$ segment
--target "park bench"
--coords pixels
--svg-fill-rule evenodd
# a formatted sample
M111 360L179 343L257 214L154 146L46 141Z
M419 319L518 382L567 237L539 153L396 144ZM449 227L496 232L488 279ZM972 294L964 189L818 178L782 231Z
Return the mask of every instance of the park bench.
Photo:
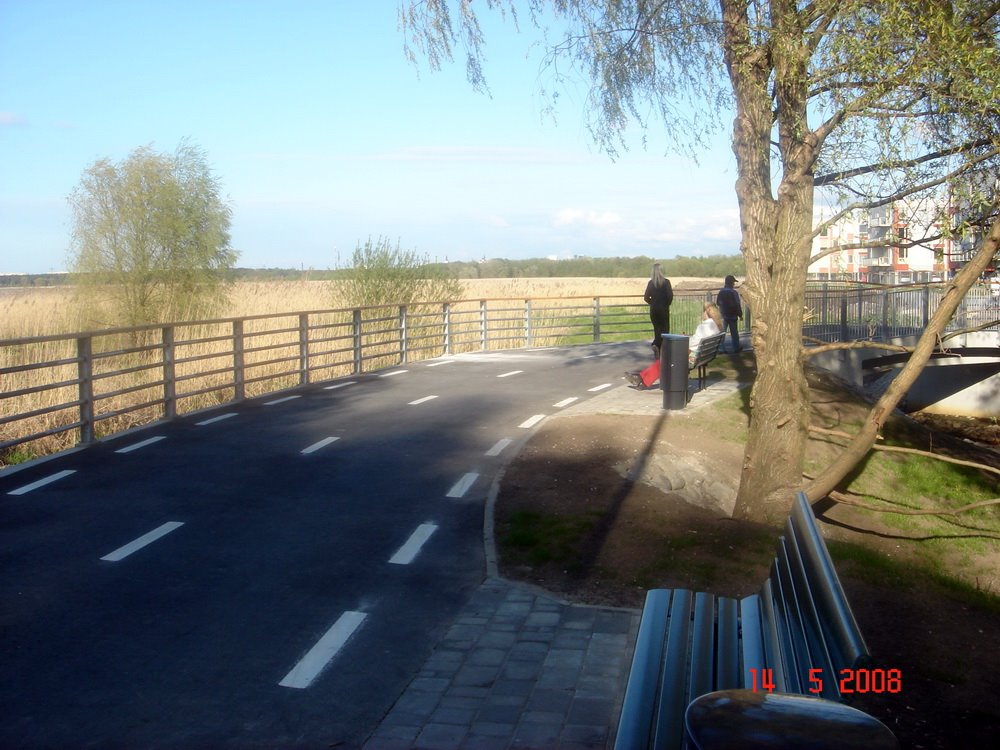
M698 391L704 387L704 382L707 377L707 365L716 357L725 338L725 331L720 333L705 337L700 341L696 350L695 355L689 366L689 372L697 369L698 381Z
M685 590L657 589L648 591L643 608L615 743L616 750L647 748L685 748L685 710L692 700L713 691L736 689L802 694L840 701L842 680L850 680L870 662L870 656L842 588L806 496L799 492L784 528L770 572L759 593L738 599Z

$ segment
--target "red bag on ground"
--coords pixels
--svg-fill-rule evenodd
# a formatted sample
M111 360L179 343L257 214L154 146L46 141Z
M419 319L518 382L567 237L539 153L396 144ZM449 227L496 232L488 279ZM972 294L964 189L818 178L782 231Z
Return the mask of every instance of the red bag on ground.
M649 388L660 379L660 360L656 359L650 366L640 371L639 375L645 387Z

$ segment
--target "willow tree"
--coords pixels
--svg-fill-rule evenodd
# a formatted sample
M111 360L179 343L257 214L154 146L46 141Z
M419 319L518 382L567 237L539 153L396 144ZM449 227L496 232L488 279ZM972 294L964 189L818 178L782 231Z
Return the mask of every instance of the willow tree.
M1000 60L998 40L1000 6L993 0L872 2L868 0L533 0L523 4L520 18L515 0L486 0L484 5L519 24L527 20L545 33L550 94L557 95L565 76L582 76L589 84L590 131L598 144L612 156L626 145L623 134L630 123L660 128L678 151L695 155L714 131L729 119L738 172L736 183L747 277L743 292L754 312L752 334L758 369L750 400L750 422L735 515L774 522L787 514L793 491L802 487L802 468L810 421L802 343L806 280L814 236L823 229L813 221L817 199L843 213L924 196L936 201L970 174L997 169L1000 138ZM470 0L410 0L399 15L411 59L423 56L434 70L463 48L472 85L486 89L483 64L486 38ZM978 256L950 287L943 308L956 305L996 249L994 231ZM963 220L984 221L997 212L996 188L988 188L977 217L962 211ZM959 232L946 209L938 214L943 232ZM823 486L834 486L846 474L838 464L839 477L826 473ZM907 376L927 358L917 350ZM876 422L895 406L885 402Z
M230 248L230 209L220 195L220 184L207 162L202 149L183 141L173 153L158 153L150 147L139 147L118 163L102 158L87 168L69 199L73 213L71 263L96 310L111 305L111 319L97 322L119 325L137 325L203 316L211 312L221 298L223 273L231 268L238 254Z

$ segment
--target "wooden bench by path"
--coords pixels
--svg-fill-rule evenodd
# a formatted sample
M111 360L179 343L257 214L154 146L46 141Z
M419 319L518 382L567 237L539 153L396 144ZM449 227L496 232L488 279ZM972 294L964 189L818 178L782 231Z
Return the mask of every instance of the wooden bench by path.
M742 689L811 695L839 701L841 678L870 663L870 656L845 595L805 494L798 493L777 548L771 571L759 593L739 599L686 590L657 589L647 592L615 742L616 750L686 747L685 710L693 700L712 691Z
M706 337L699 342L695 355L689 366L689 371L697 370L698 382L698 390L701 390L707 377L707 365L716 357L725 338L725 332L719 333Z

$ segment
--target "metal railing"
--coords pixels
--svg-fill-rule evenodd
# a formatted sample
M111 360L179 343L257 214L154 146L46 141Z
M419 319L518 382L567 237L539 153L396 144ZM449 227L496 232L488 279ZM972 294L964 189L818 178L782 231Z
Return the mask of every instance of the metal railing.
M918 335L925 329L940 303L947 287L943 284L885 287L852 283L829 282L809 285L806 296L806 317L804 334L814 339L829 342L864 340L885 341ZM978 283L969 290L947 328L955 330L984 326L996 330L1000 319L1000 297L996 293L996 287Z
M639 295L512 299L487 299L300 312L143 326L0 341L0 465L94 441L138 425L281 390L446 355L541 346L640 340L651 335L647 307ZM940 301L942 287L883 288L851 284L828 283L809 286L806 335L822 340L887 339L921 330ZM703 302L714 300L716 290L677 290L671 310L671 331L690 334L701 319ZM999 318L998 300L985 285L968 295L953 325L961 328ZM742 327L749 331L751 320L747 309Z
M546 345L632 340L649 335L648 310L640 295L621 297L591 297L470 300L300 312L142 326L0 341L0 464L20 461L161 419L319 381L348 376L445 355Z

